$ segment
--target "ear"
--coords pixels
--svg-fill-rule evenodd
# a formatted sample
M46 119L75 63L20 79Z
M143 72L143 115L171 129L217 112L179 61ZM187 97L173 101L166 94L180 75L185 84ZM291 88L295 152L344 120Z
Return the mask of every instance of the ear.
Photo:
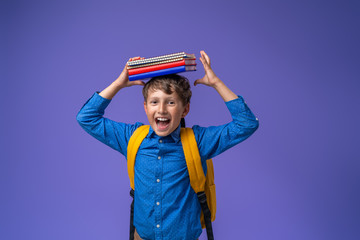
M147 106L145 100L144 102L144 108L146 115L147 113Z
M184 112L182 114L182 118L183 118L189 113L190 107L190 103L187 103L184 109Z

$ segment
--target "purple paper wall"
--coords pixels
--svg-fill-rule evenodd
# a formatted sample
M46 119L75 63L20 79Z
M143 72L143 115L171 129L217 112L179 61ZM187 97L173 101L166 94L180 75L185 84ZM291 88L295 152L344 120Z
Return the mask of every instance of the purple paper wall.
M95 91L101 91L118 76L129 57L136 56L148 57L180 51L198 54L200 50L205 50L211 58L214 71L236 93L242 95L260 121L260 128L251 138L214 159L218 202L218 214L213 226L216 239L279 240L360 239L360 167L359 138L360 36L359 27L360 6L359 1L170 1L6 1L1 3L1 103L0 220L0 240L71 240L128 239L130 195L125 160L123 156L94 139L80 128L75 118L80 108ZM190 113L187 118L188 127L194 124L205 126L222 124L230 121L230 116L222 100L213 89L202 85L194 87ZM137 86L120 91L106 111L106 116L112 119L131 123L138 121L147 122L142 103L141 87ZM185 74L192 82L205 74L198 60L198 71ZM205 231L199 239L206 239Z

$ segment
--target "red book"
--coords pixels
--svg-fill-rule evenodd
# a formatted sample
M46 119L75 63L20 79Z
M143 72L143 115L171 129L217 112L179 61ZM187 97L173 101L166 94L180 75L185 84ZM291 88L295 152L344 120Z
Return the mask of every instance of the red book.
M183 60L172 62L160 64L149 66L137 68L129 69L128 70L129 75L134 75L142 73L150 72L164 69L176 67L181 66L197 65L195 59L183 59Z

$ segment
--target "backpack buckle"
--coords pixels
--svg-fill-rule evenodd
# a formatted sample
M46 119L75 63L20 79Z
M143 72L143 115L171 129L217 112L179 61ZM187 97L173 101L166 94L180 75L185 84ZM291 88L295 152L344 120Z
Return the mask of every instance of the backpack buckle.
M207 200L205 192L198 192L197 195L200 203L202 203L202 204L207 202Z

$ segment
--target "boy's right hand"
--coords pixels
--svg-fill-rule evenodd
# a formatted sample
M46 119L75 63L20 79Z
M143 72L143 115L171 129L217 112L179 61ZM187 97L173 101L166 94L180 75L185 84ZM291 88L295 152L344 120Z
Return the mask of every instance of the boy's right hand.
M144 85L146 84L142 81L141 80L129 81L129 76L127 68L128 67L127 64L126 64L122 72L118 78L115 81L121 89L122 88L137 85ZM129 61L137 60L139 59L143 59L145 58L135 57L134 58L130 58Z

